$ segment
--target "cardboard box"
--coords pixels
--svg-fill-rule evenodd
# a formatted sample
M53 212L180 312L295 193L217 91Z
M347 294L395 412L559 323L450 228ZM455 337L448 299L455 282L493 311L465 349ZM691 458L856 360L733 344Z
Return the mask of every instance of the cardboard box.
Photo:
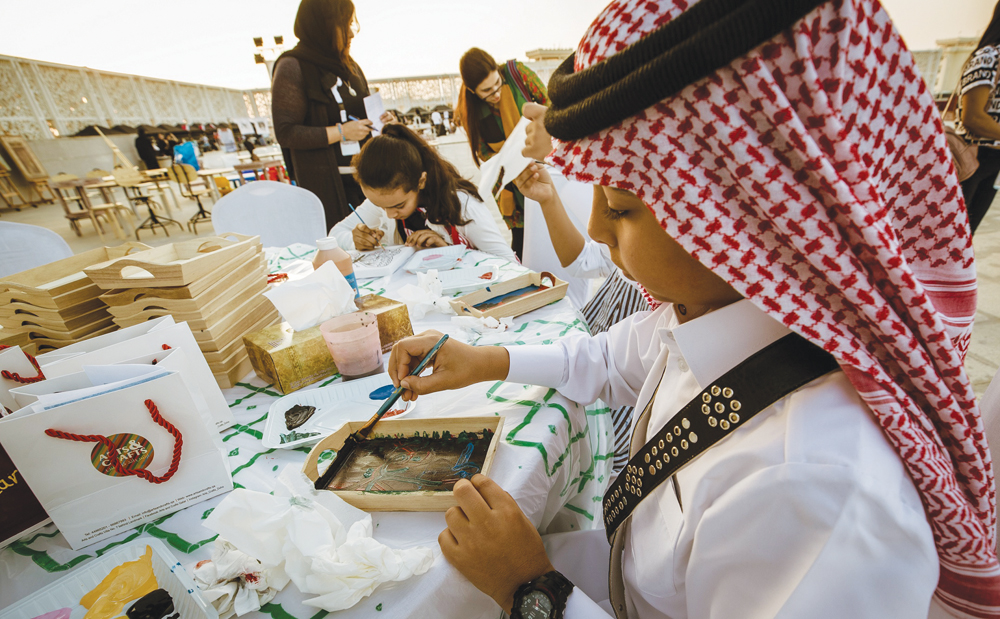
M259 377L271 383L283 394L287 394L331 376L338 372L318 326L298 332L293 331L286 321L276 325L247 334L243 340L253 368ZM388 352L397 341L414 334L406 305L394 300L372 294L361 297L358 301L359 310L376 314L383 353Z
M379 332L383 353L389 352L394 344L404 338L413 335L413 330L407 308L405 304L379 295L372 294L364 296L357 300L359 311L366 311L377 315Z
M271 383L283 394L288 394L337 373L337 369L324 341L318 326L298 332L293 331L287 321L247 334L243 338L253 369L260 378Z

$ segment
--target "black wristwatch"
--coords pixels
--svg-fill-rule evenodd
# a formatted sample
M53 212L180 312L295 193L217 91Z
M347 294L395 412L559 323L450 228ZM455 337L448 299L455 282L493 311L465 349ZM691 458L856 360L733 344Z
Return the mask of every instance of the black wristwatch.
M514 595L511 615L511 619L562 619L568 598L574 588L574 584L557 571L551 571L519 587Z

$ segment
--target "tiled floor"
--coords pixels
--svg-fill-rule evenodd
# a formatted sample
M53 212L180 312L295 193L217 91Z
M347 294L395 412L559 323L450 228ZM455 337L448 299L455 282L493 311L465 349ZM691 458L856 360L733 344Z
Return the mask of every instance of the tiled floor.
M981 225L974 240L979 280L979 300L971 347L965 364L976 392L981 397L1000 365L1000 206L995 204ZM58 203L15 211L0 211L0 220L37 225L49 228L60 234L77 253L104 245L87 219L80 222L83 234L78 238L71 230ZM447 136L439 146L443 154L455 163L463 175L472 176L478 172L472 163L467 146L461 136ZM169 240L160 230L154 235L148 231L141 232L141 241L152 246L158 246L170 241L185 240L196 236L173 225ZM187 221L197 210L196 203L182 199L179 212L175 212L170 216L186 225ZM211 223L198 225L199 236L212 235L213 230ZM109 229L105 234L109 244L118 244ZM145 209L140 209L140 214L145 217Z

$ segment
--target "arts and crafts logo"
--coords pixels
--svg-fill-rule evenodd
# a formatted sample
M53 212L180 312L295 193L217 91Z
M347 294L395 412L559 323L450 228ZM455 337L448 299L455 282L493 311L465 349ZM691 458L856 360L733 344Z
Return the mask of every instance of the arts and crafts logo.
M135 434L115 434L107 437L113 445L113 449L109 450L104 444L97 444L92 451L91 460L94 467L103 474L116 477L123 476L114 466L113 457L125 471L144 469L152 463L154 452L153 447L149 441L143 437Z

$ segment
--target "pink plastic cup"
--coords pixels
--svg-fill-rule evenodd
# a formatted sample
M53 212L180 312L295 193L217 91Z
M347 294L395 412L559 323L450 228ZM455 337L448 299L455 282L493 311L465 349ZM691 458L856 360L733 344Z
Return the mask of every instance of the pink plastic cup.
M320 331L339 372L345 379L367 376L382 372L382 349L376 316L368 312L356 312L336 317L321 324Z

